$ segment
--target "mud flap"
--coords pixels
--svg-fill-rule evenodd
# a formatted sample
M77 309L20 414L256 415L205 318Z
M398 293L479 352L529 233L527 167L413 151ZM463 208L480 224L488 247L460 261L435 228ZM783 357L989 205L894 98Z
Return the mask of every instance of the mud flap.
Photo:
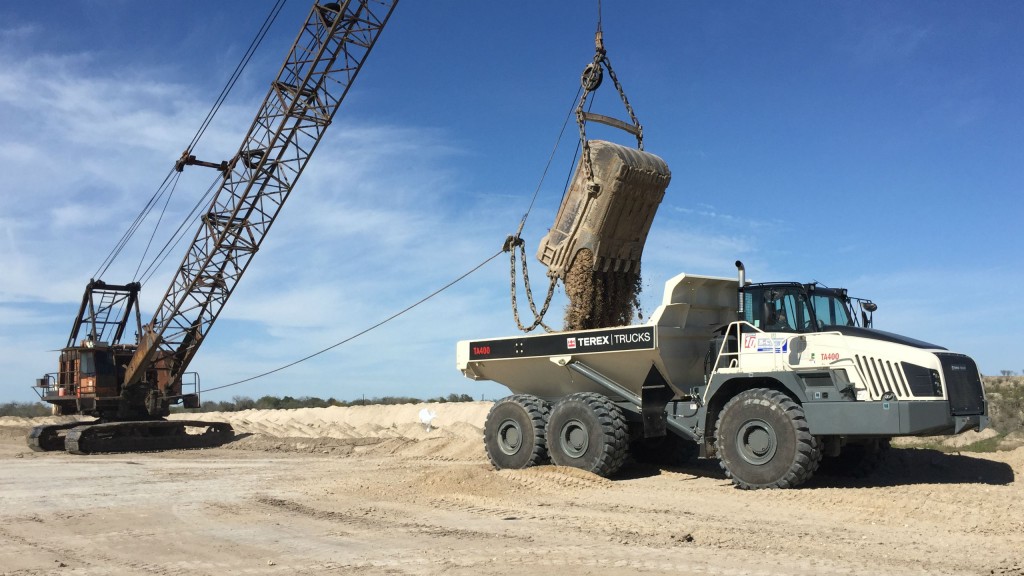
M643 420L643 426L644 438L664 437L667 433L667 421L665 409L669 401L673 399L674 393L656 366L652 365L644 382L641 389L641 409Z

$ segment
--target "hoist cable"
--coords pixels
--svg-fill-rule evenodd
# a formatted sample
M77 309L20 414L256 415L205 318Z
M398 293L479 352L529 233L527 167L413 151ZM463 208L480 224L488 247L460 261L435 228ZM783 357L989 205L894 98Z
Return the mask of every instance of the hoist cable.
M201 216L200 209L208 205L212 194L217 188L220 177L217 176L200 199L194 205L188 214L151 262L143 273L140 282L145 285L157 271L178 244L185 238L187 233Z
M188 152L192 150L202 137L234 86L247 66L255 52L262 42L287 0L277 0L258 31L227 82L218 96L203 122L187 148Z
M165 214L169 203L176 189L177 184L180 179L180 173L176 172L173 178L173 182L167 195L160 213L158 217L142 255L134 275L133 280L138 280L140 270L144 262Z
M412 304L375 324L357 333L329 346L290 363L254 376L223 385L202 390L208 392L234 386L264 377L297 365L351 341L388 323L426 302L456 284L481 268L502 254L501 250L460 276Z
M173 170L170 170L162 183L149 199L144 207L131 223L128 228L112 249L104 259L94 274L92 278L99 279L113 263L136 231L141 225L159 199L173 175Z
M581 85L575 96L560 130L527 210L524 214L514 235L507 237L502 250L510 253L510 295L513 318L518 328L524 332L529 332L539 326L544 328L548 333L553 332L552 328L542 321L552 300L557 283L557 277L552 277L543 303L539 311L534 300L528 274L528 265L523 241L521 235L527 219L533 208L539 192L542 187L557 151L560 145L570 118L572 117L576 101L583 89ZM523 283L529 307L534 316L534 320L528 327L522 323L519 314L517 296L516 247L520 248Z
M541 176L527 209L522 218L515 236L518 238L522 231L526 221L534 206L536 200L559 147L570 118L572 117L576 102L580 95L582 86L573 98L573 104L570 108L564 120Z

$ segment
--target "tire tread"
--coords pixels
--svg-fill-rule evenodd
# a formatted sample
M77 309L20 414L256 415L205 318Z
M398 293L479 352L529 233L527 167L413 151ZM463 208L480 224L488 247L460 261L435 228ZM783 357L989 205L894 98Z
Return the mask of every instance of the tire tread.
M500 399L493 404L485 420L484 433L485 452L491 465L498 469L507 467L496 461L488 442L487 433L490 427L491 419L498 408L511 402L520 406L526 413L531 421L535 440L530 456L522 468L543 464L548 461L548 454L546 440L547 421L551 408L550 404L538 397L527 394L517 394Z
M601 452L594 463L587 470L600 476L607 477L611 476L621 468L627 456L629 435L627 422L620 407L613 402L608 397L598 393L588 392L581 392L571 394L565 397L553 408L552 412L559 410L559 406L566 406L573 403L582 404L595 415L600 425L604 438L601 447ZM552 430L550 418L548 422L547 438L556 438L560 432ZM558 458L557 453L553 461Z
M719 456L719 465L737 488L747 490L769 488L794 488L809 480L818 468L822 458L821 448L818 439L810 433L809 427L802 407L788 396L777 390L766 388L754 388L740 393L730 399L722 408L716 424L716 450ZM737 404L752 399L777 405L792 424L796 435L796 452L788 469L779 479L766 484L752 484L736 477L729 468L725 455L722 434L723 417Z

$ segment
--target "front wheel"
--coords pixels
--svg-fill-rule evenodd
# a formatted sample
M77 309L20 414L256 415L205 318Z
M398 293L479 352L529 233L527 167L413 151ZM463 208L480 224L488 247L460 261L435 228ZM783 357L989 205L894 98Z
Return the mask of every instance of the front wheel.
M800 485L813 475L821 459L821 452L817 440L811 435L802 407L784 394L775 390L761 388L744 391L728 401L720 413L716 428L716 447L721 466L736 486L742 489L789 488Z

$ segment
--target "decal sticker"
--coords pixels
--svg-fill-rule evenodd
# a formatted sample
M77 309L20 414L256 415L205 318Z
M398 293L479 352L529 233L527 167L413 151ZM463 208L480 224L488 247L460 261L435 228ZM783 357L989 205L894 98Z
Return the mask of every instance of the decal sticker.
M788 338L759 337L756 340L756 352L761 353L788 353Z
M632 350L649 350L655 347L655 329L650 326L630 327L577 332L575 336L568 336L564 334L543 335L470 342L470 360L486 359L491 360L506 358L531 357L561 355L567 352L580 353L614 352Z

